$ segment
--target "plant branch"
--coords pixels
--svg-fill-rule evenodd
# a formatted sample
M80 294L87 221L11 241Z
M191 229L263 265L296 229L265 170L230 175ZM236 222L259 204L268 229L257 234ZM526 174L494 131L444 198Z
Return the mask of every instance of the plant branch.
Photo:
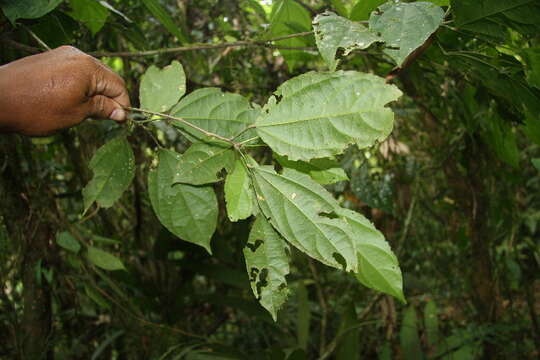
M232 141L233 141L238 138L246 132L256 127L255 124L252 124L242 130L231 138L229 139Z
M47 51L51 50L51 48L40 38L30 29L28 27L24 26L24 28L37 43Z
M237 147L241 147L246 144L257 139L259 139L259 136L256 136L236 144Z
M233 47L255 47L260 46L275 49L299 50L309 51L315 49L311 47L294 47L280 46L272 44L274 42L288 39L308 36L313 34L313 31L290 34L266 40L244 40L232 42L228 42L209 44L195 44L187 46L167 48L133 52L125 51L116 52L98 51L88 52L88 54L97 57L140 57L183 52L195 51L211 49L219 49ZM32 53L37 53L41 51L39 48L32 47L16 42L5 37L0 40L12 47Z
M228 143L234 146L236 144L230 139L222 136L208 131L197 126L189 122L184 119L157 112L155 112L138 108L129 107L125 107L126 110L138 112L162 117L162 118L170 120L175 120L195 130L200 132L206 136L213 138L215 138ZM158 119L161 120L163 119Z

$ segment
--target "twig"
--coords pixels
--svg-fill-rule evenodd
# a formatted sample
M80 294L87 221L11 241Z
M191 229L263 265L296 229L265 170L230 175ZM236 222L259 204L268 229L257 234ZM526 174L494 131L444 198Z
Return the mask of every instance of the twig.
M259 136L256 136L236 144L237 147L241 147L246 144L259 138ZM260 146L259 144L258 146ZM265 146L264 144L263 146Z
M254 124L252 124L242 130L237 134L231 138L229 139L232 141L233 141L238 138L246 132L256 127Z
M409 229L417 198L416 186L414 191L412 200L409 206L404 224L404 228L400 237L399 241L397 245L398 247L397 251L396 251L398 256L400 255L403 248L403 244L408 234Z
M13 48L16 49L32 54L36 54L42 52L42 50L38 48L20 43L10 39L6 37L2 37L1 39L0 37L0 41Z
M213 138L215 138L228 143L234 146L236 144L230 139L222 136L208 131L197 126L181 118L172 116L165 114L151 111L137 108L129 107L123 107L127 110L132 111L149 114L162 117L162 118L170 120L175 120L195 130L200 132L206 136Z
M24 26L24 28L36 42L46 50L49 51L52 49L41 39L30 29L28 27Z
M311 47L290 47L271 44L274 42L293 38L309 36L314 33L310 31L286 35L266 40L246 40L231 42L208 44L195 44L187 46L157 49L151 50L130 52L126 51L115 52L99 51L88 52L88 54L97 57L140 57L158 55L162 54L215 49L234 47L253 47L260 46L273 49L296 50L310 51L315 49ZM1 41L13 47L32 53L39 53L40 49L13 41L4 37ZM43 47L48 48L41 40L36 39Z
M320 334L320 340L319 353L324 353L326 346L326 329L328 313L328 309L327 304L322 287L320 283L320 279L314 263L311 258L308 260L308 264L313 276L319 302L321 309Z

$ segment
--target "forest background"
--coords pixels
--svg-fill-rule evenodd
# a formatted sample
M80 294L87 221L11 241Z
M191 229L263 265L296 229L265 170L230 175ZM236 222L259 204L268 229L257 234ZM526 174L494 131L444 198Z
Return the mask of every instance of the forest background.
M185 74L186 95L209 86L239 95L262 107L281 84L310 71L325 72L339 64L339 69L374 74L400 89L402 96L389 104L395 116L391 135L369 147L352 146L325 163L292 163L263 146L256 154L257 162L295 168L322 183L343 208L354 210L369 218L385 237L400 263L405 302L362 285L354 276L311 259L295 247L290 247L288 293L275 319L259 303L244 262L244 250L254 218L230 222L223 180L210 185L220 206L210 244L212 253L172 233L154 211L147 181L160 148L184 152L194 139L180 134L166 121L155 121L136 111L125 127L106 120L92 120L45 139L2 134L0 144L0 359L247 359L531 359L540 357L539 297L540 143L540 4L535 0L434 0L428 3L367 0L32 0L4 1L0 1L0 64L62 45L73 45L103 61L125 79L134 107L138 107L142 76L152 65L161 68L179 60ZM84 190L93 176L90 161L98 148L123 133L133 153L133 180L111 208L83 203ZM400 5L408 11L394 18L400 33L366 44L337 44L330 53L321 46L324 36L314 37L312 23L317 16L331 10L347 30L361 31ZM441 15L434 28L426 29L427 20L439 11ZM411 10L415 4L434 13ZM385 36L386 22L377 36ZM401 288L401 276L392 289ZM160 81L170 80L165 72Z

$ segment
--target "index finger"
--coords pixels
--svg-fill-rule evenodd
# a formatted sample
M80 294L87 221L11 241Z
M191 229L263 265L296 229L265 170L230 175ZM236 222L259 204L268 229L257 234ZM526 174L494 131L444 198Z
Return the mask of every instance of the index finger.
M103 95L110 98L123 107L130 107L130 99L123 79L102 63L96 60L98 66L92 77L91 86L89 97L97 95Z

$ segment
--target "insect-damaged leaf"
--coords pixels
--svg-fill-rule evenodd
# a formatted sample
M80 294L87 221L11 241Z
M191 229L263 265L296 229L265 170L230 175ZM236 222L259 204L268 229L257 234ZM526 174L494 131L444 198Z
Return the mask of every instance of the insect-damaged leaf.
M253 212L253 191L251 181L248 173L242 161L239 159L235 161L234 170L227 175L224 188L227 212L229 219L233 222L249 217Z
M184 97L170 112L173 116L182 118L191 123L205 130L228 138L234 136L247 127L252 124L259 113L260 109L252 107L246 98L240 95L229 93L223 93L220 89L214 88L203 88L195 91ZM190 140L195 141L211 141L215 139L207 137L201 132L191 128L180 122L172 121L173 125L180 128L189 135ZM253 130L249 130L235 140L241 141L253 136Z
M262 215L257 217L251 230L248 241L243 251L246 263L246 267L250 281L251 287L254 294L264 308L270 312L275 321L277 317L277 312L287 298L288 292L286 276L289 272L289 267L287 254L285 249L287 245L277 232L273 228Z
M161 113L166 112L179 101L186 91L186 77L182 66L178 61L174 61L163 69L160 69L153 65L149 67L141 79L140 90L140 102L143 109Z
M204 143L195 143L185 152L177 163L177 170L174 177L174 183L183 183L197 185L212 183L221 180L218 173L224 168L231 170L234 163L234 151L230 148L223 147Z
M89 168L93 170L94 175L92 179L82 191L85 213L95 200L101 207L107 208L113 205L121 196L123 192L127 189L133 178L135 173L134 156L131 148L125 137L117 137L104 145L98 149L90 161Z
M382 41L375 33L363 25L351 21L328 11L324 13L316 16L313 22L313 26L315 34L316 43L321 55L328 65L331 71L334 71L339 61L336 57L338 49L344 49L343 56L347 55L352 51L356 49L365 49L375 42Z
M169 150L162 149L159 154L159 164L156 170L150 172L148 178L148 190L153 209L161 223L171 232L182 239L203 247L210 253L210 240L217 226L218 206L216 196L212 187L206 186L195 186L183 184L172 185L174 176L178 168L178 163L181 159L181 155Z
M253 167L254 179L258 202L264 215L269 218L271 223L286 240L300 250L312 257L326 264L340 269L344 268L348 271L357 271L357 260L352 230L346 222L332 216L339 204L323 187L312 180L306 175L291 169L284 169L282 176L276 173L270 166Z
M370 221L360 214L350 210L341 208L337 210L338 215L345 219L352 227L355 235L355 244L358 257L358 272L356 276L361 283L370 288L386 293L395 297L405 303L402 287L402 276L397 259L381 232L376 229Z
M284 169L283 174L278 174L269 166L258 167L253 165L254 180L259 205L263 213L278 232L290 243L310 256L330 266L355 271L361 283L376 290L384 292L404 301L402 290L402 279L397 260L383 236L372 224L359 213L340 207L338 202L320 185L316 183L306 175L291 169Z
M281 155L287 155L290 160L307 160L327 157L340 153L350 144L355 142L361 147L371 146L374 142L386 138L392 129L394 114L384 105L399 98L401 93L395 86L386 84L384 79L373 75L351 71L338 71L333 73L319 73L311 72L301 75L283 83L277 90L256 122L257 133L274 151Z
M434 33L443 22L444 18L444 12L442 8L430 2L417 2L409 3L395 2L391 1L380 6L377 11L372 12L369 21L369 26L372 31L379 32L387 47L396 48L394 49L386 49L385 51L400 67L409 54L425 43L431 34Z

